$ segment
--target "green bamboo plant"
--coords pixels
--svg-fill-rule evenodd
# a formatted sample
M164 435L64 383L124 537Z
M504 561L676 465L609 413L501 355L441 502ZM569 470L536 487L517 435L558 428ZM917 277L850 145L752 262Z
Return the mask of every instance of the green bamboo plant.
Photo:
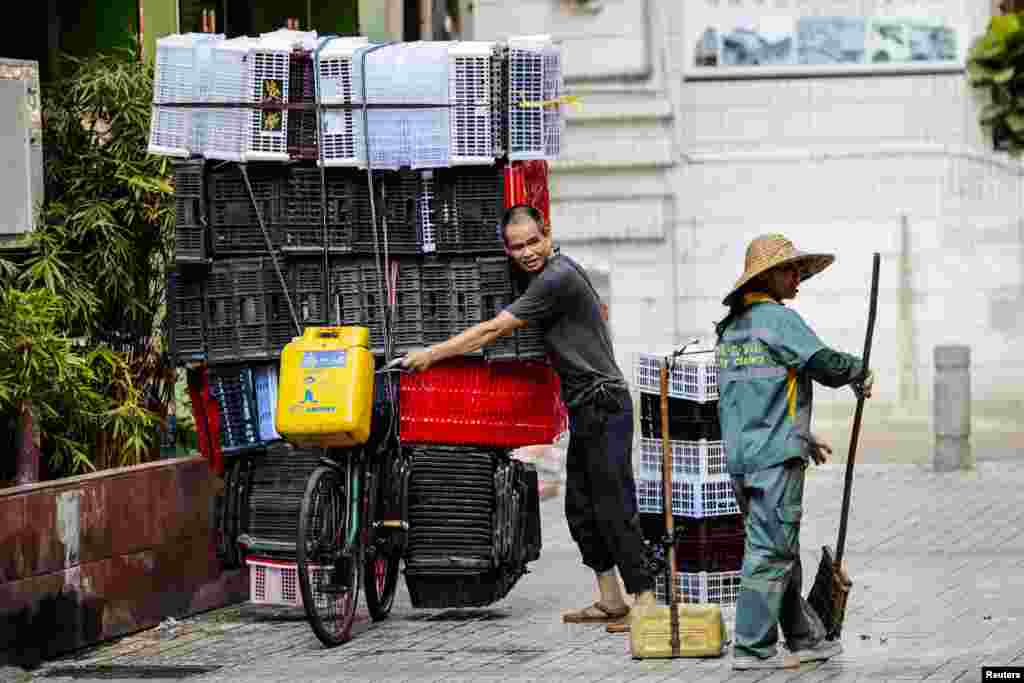
M990 129L998 146L1017 156L1024 148L1024 22L1020 13L993 17L986 33L977 40L968 53L967 70L971 85L987 95L987 102L979 114L980 123Z
M83 59L68 58L70 76L43 89L43 106L46 197L37 226L27 239L31 256L16 262L0 258L0 414L17 415L23 445L33 438L48 463L51 477L139 463L159 456L158 427L173 399L174 374L162 352L161 329L166 268L173 255L173 192L166 160L147 154L153 82L152 65L138 62L132 49Z

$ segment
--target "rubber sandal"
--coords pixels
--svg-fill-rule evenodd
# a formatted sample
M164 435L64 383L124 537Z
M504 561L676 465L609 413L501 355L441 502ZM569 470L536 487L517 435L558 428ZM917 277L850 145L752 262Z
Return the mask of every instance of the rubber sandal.
M629 607L626 606L619 610L613 610L603 605L599 602L595 602L592 606L578 610L563 613L562 618L562 623L605 623L618 621L624 619L629 613Z

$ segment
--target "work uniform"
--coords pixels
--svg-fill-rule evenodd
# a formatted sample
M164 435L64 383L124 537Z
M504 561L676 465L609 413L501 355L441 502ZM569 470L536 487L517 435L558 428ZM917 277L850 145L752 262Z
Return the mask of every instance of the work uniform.
M803 507L804 471L812 456L810 428L812 408L812 379L835 388L858 379L863 372L859 358L828 349L797 313L763 294L747 294L744 298L745 309L723 328L715 354L719 365L719 413L729 474L745 495L749 508L745 519L746 543L736 615L735 648L737 656L765 658L776 655L777 625L781 626L790 651L814 647L826 636L822 622L803 597L799 536Z
M560 379L562 398L568 409L570 421L570 441L567 454L565 510L572 537L580 549L584 564L602 574L617 566L628 593L653 590L653 580L644 561L644 545L638 522L631 454L634 427L632 403L624 377L615 360L609 330L601 314L600 299L583 270L567 256L558 253L548 259L543 270L532 277L524 294L505 309L513 316L543 330L546 350Z

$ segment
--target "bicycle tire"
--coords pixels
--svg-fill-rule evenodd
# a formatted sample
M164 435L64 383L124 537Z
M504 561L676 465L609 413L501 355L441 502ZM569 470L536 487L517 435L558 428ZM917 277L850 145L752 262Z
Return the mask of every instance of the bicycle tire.
M343 472L332 467L318 466L310 476L302 499L296 544L297 571L304 608L315 636L327 647L334 647L350 640L357 605L362 565L362 552L358 544L345 555L344 542L351 522L351 491Z
M367 608L373 621L379 621L387 618L392 608L396 591L401 557L401 548L396 548L389 542L379 543L374 525L382 513L385 505L384 496L387 484L384 465L379 463L371 465L372 469L366 478L370 483L364 487L367 495L365 520L370 530L369 536L372 547L367 550L363 577Z
M367 609L373 621L380 621L388 617L393 606L397 588L401 555L396 552L368 554L364 574L364 589L366 597Z

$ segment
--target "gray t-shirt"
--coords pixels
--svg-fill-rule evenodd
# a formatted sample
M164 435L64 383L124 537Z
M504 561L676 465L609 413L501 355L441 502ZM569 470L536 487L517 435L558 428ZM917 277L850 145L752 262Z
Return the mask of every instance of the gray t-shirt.
M600 299L580 267L565 255L558 254L549 258L543 270L534 276L523 295L505 309L518 319L543 330L546 348L560 379L562 398L567 407L573 408L588 399L597 388L604 384L626 388L623 375L615 360L608 326L601 316Z

